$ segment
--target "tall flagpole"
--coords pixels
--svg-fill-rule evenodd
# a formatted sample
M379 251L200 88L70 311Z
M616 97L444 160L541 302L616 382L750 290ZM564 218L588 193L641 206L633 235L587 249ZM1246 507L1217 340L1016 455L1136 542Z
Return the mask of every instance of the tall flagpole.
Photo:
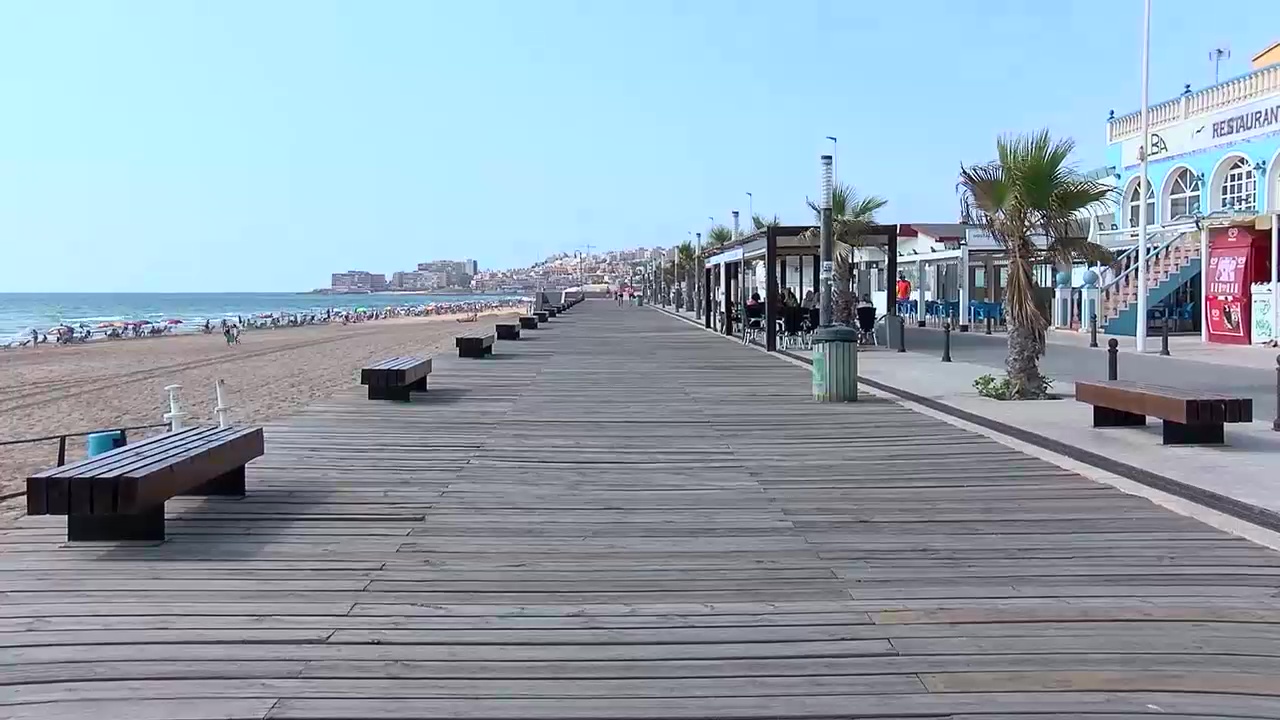
M1149 68L1151 0L1144 0L1143 39L1141 80L1141 127L1139 200L1138 257L1137 280L1138 284L1137 305L1137 319L1135 339L1136 350L1140 353L1145 352L1148 327L1147 268L1148 195L1149 189L1148 170L1150 141L1149 130Z

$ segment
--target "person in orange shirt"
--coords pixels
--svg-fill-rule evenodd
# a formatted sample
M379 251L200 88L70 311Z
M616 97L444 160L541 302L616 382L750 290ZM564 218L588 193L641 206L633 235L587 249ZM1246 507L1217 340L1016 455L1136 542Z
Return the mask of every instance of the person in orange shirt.
M898 300L901 301L909 300L911 291L911 283L906 279L904 274L900 273L896 285L896 295Z

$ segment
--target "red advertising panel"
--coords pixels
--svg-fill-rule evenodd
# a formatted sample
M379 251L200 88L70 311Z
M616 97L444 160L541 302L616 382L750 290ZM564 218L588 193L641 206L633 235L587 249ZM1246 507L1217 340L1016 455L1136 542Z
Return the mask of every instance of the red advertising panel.
M1207 280L1207 295L1212 296L1227 296L1240 297L1249 293L1247 266L1250 253L1250 245L1240 246L1215 246L1210 249L1209 272Z
M1252 236L1248 228L1234 227L1210 229L1210 244L1205 297L1208 336L1212 343L1250 344L1251 279L1257 272L1252 261L1258 259L1251 254Z
M1241 298L1225 298L1210 296L1207 300L1208 329L1211 341L1224 343L1249 344L1247 332L1250 320L1248 313L1249 303Z

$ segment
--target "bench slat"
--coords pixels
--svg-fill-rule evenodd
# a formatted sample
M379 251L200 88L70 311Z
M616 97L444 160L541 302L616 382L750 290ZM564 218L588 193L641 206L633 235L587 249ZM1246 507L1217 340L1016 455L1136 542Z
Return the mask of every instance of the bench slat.
M42 471L30 477L36 479L53 476L62 476L87 471L91 471L118 462L121 457L145 447L167 444L178 441L186 434L202 430L194 427L185 429L176 433L168 432L153 436L112 450L97 456Z
M205 444L219 432L218 427L200 427L191 432L185 431L171 442L147 447L135 447L132 452L123 452L110 463L90 470L63 474L67 477L101 477L105 478L124 477L134 477L133 472L136 468L180 454L192 447L199 447ZM126 445L122 450L129 450Z
M168 452L162 457L146 458L130 467L112 476L145 479L158 472L163 472L175 464L221 448L233 447L240 442L247 442L243 438L261 434L261 428L245 428L226 428L215 434L206 437L201 441L188 444L176 452Z

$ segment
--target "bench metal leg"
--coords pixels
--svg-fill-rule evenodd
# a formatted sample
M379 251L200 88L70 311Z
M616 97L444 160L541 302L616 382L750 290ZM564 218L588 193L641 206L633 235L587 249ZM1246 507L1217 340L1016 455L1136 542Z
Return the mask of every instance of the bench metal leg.
M1124 427L1145 426L1147 416L1100 406L1093 406L1093 427Z
M411 384L410 390L417 392L428 392L427 377L425 376Z
M208 481L180 495L185 496L207 497L211 496L228 497L242 497L246 494L245 487L245 467L241 466Z
M1165 420L1162 427L1163 445L1200 444L1215 444L1220 445L1224 443L1224 425L1220 423L1191 425Z
M165 517L163 504L152 509L136 514L129 515L119 514L97 515L69 515L67 525L67 540L73 542L112 541L163 541L165 537L164 523Z
M388 386L369 386L368 395L368 399L373 400L392 400L404 402L409 402L411 385L402 387Z

